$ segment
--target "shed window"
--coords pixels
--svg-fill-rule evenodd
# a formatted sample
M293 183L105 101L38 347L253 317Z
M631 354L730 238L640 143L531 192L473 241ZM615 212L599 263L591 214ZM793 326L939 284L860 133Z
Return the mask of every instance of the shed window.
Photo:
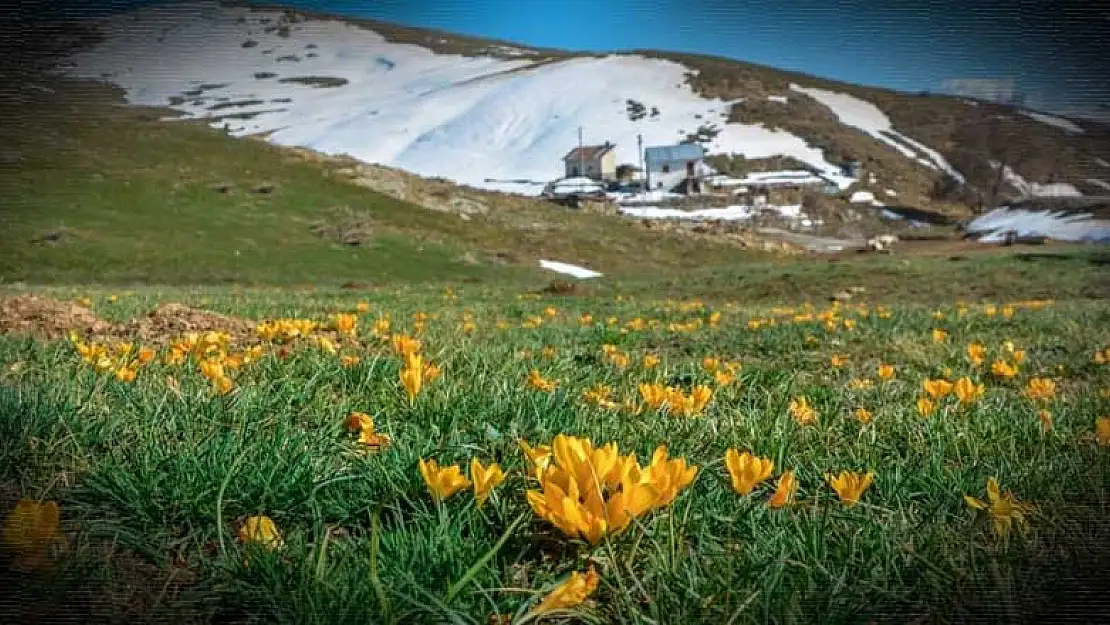
M669 173L670 169L669 165L667 164L663 164L661 168L662 173Z

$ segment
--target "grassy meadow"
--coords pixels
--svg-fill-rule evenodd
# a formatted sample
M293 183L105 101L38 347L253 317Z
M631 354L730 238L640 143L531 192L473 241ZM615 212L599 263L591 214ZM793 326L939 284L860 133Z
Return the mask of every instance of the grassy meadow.
M126 107L104 86L56 81L49 91L2 92L0 170L0 552L0 622L391 623L805 623L1044 622L1054 615L1093 621L1089 598L1110 571L1105 557L1110 431L1110 285L1107 253L1090 246L988 248L958 241L901 245L892 255L779 256L535 202L489 198L488 211L465 220L338 181L325 168L258 141L235 140L194 122L160 122L166 111ZM557 289L536 265L539 258L582 264L606 276ZM367 236L352 246L317 227L338 221Z
M1016 622L1044 613L1047 598L1079 584L1105 529L1110 423L1110 313L1096 299L1007 300L827 304L740 302L723 298L659 298L644 290L573 298L460 285L366 292L203 288L42 288L35 293L85 305L110 323L143 316L161 303L179 302L229 315L228 332L147 332L139 342L115 331L46 341L13 334L0 337L0 483L5 515L19 499L59 503L56 528L48 508L23 510L39 533L6 534L9 579L22 594L4 609L16 615L81 613L83 618L231 622L677 623L958 621ZM991 500L988 480L1001 487Z

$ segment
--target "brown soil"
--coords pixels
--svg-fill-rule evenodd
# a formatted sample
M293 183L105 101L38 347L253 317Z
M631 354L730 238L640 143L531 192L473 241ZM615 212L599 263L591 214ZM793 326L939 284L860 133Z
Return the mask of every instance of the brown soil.
M98 317L88 308L73 303L32 295L21 295L7 298L0 298L0 334L26 334L37 338L56 339L65 337L72 330L84 337L96 339L117 338L135 338L145 343L156 344L166 343L188 332L227 331L237 343L248 340L254 336L254 322L248 320L192 308L176 303L164 304L149 314L121 324L114 324Z
M176 303L169 303L160 306L145 317L137 318L130 321L118 328L117 333L131 337L135 337L145 342L156 343L179 336L188 332L224 331L230 334L234 340L239 341L253 337L255 323L251 321L193 308Z
M66 336L72 329L84 335L97 335L111 332L114 328L113 324L97 317L90 309L71 302L67 302L31 295L23 295L15 297L0 299L0 333L19 333L54 339Z
M590 290L574 282L560 279L556 279L539 291L543 294L549 294L561 296L578 296L590 294Z

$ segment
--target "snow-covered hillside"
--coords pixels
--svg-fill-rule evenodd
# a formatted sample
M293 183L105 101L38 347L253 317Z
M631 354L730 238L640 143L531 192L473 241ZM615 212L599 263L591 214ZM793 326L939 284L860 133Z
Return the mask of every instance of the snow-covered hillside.
M940 153L894 130L891 120L875 105L850 95L817 88L807 88L792 84L791 89L808 95L827 107L837 116L841 123L852 126L893 147L907 157L913 159L927 167L943 171L957 180L964 181L963 176L952 167Z
M104 41L73 57L63 72L76 77L102 78L123 88L130 103L171 106L191 117L206 118L235 135L264 134L275 144L305 147L489 189L538 195L545 183L564 174L561 158L578 143L578 127L582 126L587 144L615 142L617 162L638 164L637 135L642 133L645 146L672 144L704 127L716 128L718 134L705 145L711 153L733 153L756 159L784 154L812 166L844 188L854 182L823 158L822 151L790 133L754 125L725 123L732 102L701 98L684 83L689 68L674 62L631 55L544 60L532 51L517 49L511 59L438 54L417 45L391 43L371 30L336 20L313 19L282 24L282 13L207 3L144 8L103 21ZM941 155L890 129L890 123L874 105L832 92L796 88L828 104L847 123L861 128L932 168L953 172Z

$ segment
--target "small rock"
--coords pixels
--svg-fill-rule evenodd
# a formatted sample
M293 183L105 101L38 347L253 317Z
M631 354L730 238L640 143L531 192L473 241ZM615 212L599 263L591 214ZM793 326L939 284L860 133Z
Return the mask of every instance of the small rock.
M53 244L61 241L65 235L65 231L63 229L53 230L31 240L32 243L44 243Z
M269 183L263 183L253 188L252 192L256 194L269 194L273 192L276 188L275 184Z
M564 279L555 279L547 286L542 289L543 293L559 295L571 295L579 293L579 288L577 284Z
M488 212L488 206L479 201L464 197L452 197L447 203L449 210L456 213L469 215L478 214L484 214Z
M232 185L230 183L222 182L207 185L209 189L219 193L228 193L232 189Z
M510 252L497 252L490 257L490 261L496 264L516 264L520 262L520 259L514 254Z

